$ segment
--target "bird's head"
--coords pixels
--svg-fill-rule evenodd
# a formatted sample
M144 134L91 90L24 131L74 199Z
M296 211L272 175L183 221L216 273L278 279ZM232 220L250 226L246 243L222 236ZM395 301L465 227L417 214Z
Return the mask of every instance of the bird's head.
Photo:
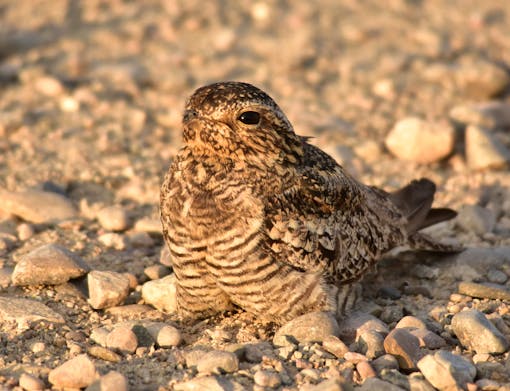
M187 146L203 153L216 155L220 158L251 161L261 160L266 162L295 163L302 155L302 139L294 133L292 126L285 115L271 97L261 90L249 84L240 82L221 82L208 85L197 89L186 103L183 119L184 141Z

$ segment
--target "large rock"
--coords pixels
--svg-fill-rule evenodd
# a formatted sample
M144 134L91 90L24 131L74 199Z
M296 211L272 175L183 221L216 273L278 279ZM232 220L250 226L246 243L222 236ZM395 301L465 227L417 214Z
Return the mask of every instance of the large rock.
M11 192L4 190L0 190L0 209L6 212L17 216L27 221L35 223L49 223L57 221L69 219L77 216L77 211L71 201L62 195L56 193L37 190L29 190L22 192Z
M275 334L273 339L273 343L278 346L284 346L287 342L287 336L293 338L299 342L322 341L327 337L332 335L337 336L339 335L339 327L335 319L330 313L324 312L313 312L305 314L294 319L283 325Z
M487 319L483 313L474 309L458 312L453 318L451 323L453 331L463 346L473 350L477 353L503 353L509 348L509 343L503 334Z
M88 303L95 309L102 309L115 306L121 304L129 294L129 279L123 274L110 271L93 271L88 274L87 279L89 295Z
M88 357L86 354L81 354L67 361L58 367L49 372L48 381L57 388L83 388L89 386L99 377L93 362Z
M29 327L31 323L39 321L45 321L57 323L64 323L64 319L62 316L45 305L37 301L29 299L9 297L0 297L0 322L15 322L21 330Z
M433 354L426 355L416 364L427 380L435 387L440 390L454 390L460 388L465 389L467 383L471 383L474 379L476 372L476 367L466 359L460 356L455 355L448 351L440 350Z
M176 287L176 279L174 273L160 279L146 282L142 288L142 297L146 303L152 305L159 310L169 313L175 313L177 310Z
M71 279L77 278L82 276L89 271L89 266L79 257L65 248L56 244L47 244L36 249L23 256L16 265L12 277L14 285L55 285L64 283Z

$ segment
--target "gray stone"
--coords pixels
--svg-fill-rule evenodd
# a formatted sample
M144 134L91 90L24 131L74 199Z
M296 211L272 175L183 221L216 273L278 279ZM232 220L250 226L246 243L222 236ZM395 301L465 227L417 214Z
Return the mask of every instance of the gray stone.
M474 309L458 312L453 318L451 325L454 332L462 345L478 353L503 353L508 349L509 344L504 335L487 319L483 313Z
M0 207L3 211L17 216L27 221L35 223L49 223L72 218L77 217L77 212L73 204L68 198L56 193L37 190L29 190L17 193L11 192L4 190L0 190Z
M222 372L231 373L237 371L239 367L239 361L237 357L234 353L230 352L216 350L207 353L200 358L196 364L198 372L203 373L215 373Z
M385 143L388 149L392 154L400 159L419 163L426 164L438 161L449 155L453 150L455 138L455 132L453 127L447 123L433 123L414 117L408 117L397 122L385 139Z
M429 330L421 328L411 329L408 331L418 339L421 347L425 347L429 349L437 349L446 346L446 342L443 338Z
M17 324L19 329L25 329L29 327L32 322L45 321L56 323L64 323L64 319L62 316L45 305L37 301L29 299L8 297L0 297L0 322L12 322Z
M114 205L103 208L97 212L97 218L100 224L105 230L112 231L122 231L126 230L129 226L129 218L127 213L125 209L118 205Z
M487 273L487 277L490 282L499 284L503 284L508 280L508 276L503 272L499 270L492 268L490 269L489 269Z
M389 354L385 354L381 356L372 361L371 363L373 367L377 372L377 373L381 373L382 370L389 370L393 369L397 370L399 368L399 364L398 361L393 355Z
M88 303L95 309L102 309L115 306L120 304L125 300L129 293L129 279L123 274L110 271L99 271L95 270L88 274L87 279L89 294Z
M176 292L176 279L174 273L160 279L146 282L142 287L142 297L146 303L151 305L161 311L169 313L175 313L177 309Z
M464 282L460 282L458 288L458 292L465 295L480 298L495 299L506 300L510 300L510 290L507 289L506 286L492 283L484 283Z
M476 170L491 169L498 169L507 167L510 161L510 151L500 142L499 142L491 132L483 128L473 125L469 125L466 130L465 140L466 160L469 167Z
M401 391L405 390L405 389L386 381L373 377L365 380L365 381L361 386L356 389L359 391L375 391L373 390L382 391Z
M356 341L360 352L364 354L367 358L372 359L380 356L385 353L384 344L384 336L376 331L372 330L367 330L359 335Z
M508 102L498 101L491 101L481 103L456 106L450 111L450 118L459 123L466 125L475 125L492 129L497 128L503 128L510 127L510 105Z
M473 381L476 374L476 370L475 366L462 356L455 355L448 351L440 350L433 354L427 355L420 360L417 365L419 369L425 377L432 385L440 390L456 389L457 386L465 389L466 384Z
M495 214L491 210L478 205L463 205L459 211L456 221L457 225L466 231L475 233L479 235L483 235L493 230L496 222Z
M102 376L92 384L86 388L86 391L129 391L128 382L125 376L119 372L115 371L111 371L106 374Z
M327 337L332 335L337 336L339 335L339 328L335 319L330 313L324 312L311 312L298 317L290 321L277 330L273 339L273 343L277 346L282 346L287 345L286 336L290 336L299 342L322 341Z
M88 358L86 354L81 354L65 362L61 365L49 372L48 381L57 388L83 388L89 386L99 377L93 362Z
M56 244L48 244L37 248L22 257L15 267L12 277L14 285L56 285L64 283L71 279L78 278L86 274L90 269L88 265L78 256L65 248Z

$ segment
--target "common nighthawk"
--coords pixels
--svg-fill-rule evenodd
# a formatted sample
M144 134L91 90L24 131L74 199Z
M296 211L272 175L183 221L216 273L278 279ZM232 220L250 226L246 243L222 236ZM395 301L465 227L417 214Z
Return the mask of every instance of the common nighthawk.
M417 249L449 251L453 248L435 242L420 232L422 228L454 217L456 213L449 209L431 209L436 186L429 179L420 179L393 193L359 183L328 155L308 142L306 137L298 136L283 112L267 94L250 84L238 82L221 82L200 88L187 100L183 118L183 145L170 167L161 189L161 214L164 236L170 251L176 280L178 313L185 317L200 318L238 306L262 318L281 323L309 311L336 311L338 287L358 279L390 249L405 244Z

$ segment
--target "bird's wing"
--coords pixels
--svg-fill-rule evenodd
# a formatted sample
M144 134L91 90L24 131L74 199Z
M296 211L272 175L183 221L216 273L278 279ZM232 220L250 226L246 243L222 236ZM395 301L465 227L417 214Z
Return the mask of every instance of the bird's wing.
M385 193L376 191L357 182L351 177L328 154L306 143L304 162L299 168L298 179L295 184L286 191L270 198L267 205L265 227L268 246L278 260L301 270L322 272L332 280L344 282L358 278L379 256L404 238L401 227L403 218Z

